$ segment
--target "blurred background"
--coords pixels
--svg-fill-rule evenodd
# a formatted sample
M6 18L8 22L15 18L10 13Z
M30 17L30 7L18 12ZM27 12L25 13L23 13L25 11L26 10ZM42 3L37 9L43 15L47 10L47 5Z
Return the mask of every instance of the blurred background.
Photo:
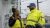
M12 14L12 13L11 9L13 5L16 9L17 7L20 12L21 18L26 18L28 13L29 13L29 9L26 7L31 3L35 3L37 7L37 0L0 0L0 28L10 28L8 26L8 22L9 18ZM50 0L38 0L39 5L39 9L45 14L45 17L48 22L46 24L46 28L49 28L50 26L50 3L49 5L50 1Z

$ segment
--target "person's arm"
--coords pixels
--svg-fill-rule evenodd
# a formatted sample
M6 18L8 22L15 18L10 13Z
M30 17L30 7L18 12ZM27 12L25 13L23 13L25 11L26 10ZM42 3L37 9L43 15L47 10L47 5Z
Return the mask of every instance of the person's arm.
M15 21L14 17L10 17L9 19L9 23L8 21L10 27L11 27L15 24L16 20Z
M40 19L39 22L42 26L46 24L45 20L45 16L41 11L40 15Z

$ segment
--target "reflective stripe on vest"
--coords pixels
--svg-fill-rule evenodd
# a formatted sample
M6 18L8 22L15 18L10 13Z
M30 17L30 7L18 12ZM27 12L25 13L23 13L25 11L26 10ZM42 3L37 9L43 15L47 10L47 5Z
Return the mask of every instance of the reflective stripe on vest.
M39 21L31 20L26 20L29 21L36 22L37 23Z

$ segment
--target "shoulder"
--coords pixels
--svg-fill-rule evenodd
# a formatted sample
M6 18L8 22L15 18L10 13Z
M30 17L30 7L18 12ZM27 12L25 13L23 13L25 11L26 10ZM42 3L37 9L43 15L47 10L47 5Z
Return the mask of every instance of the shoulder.
M44 13L40 10L36 10L36 12L40 15L44 15Z
M37 10L37 12L42 13L42 11L41 10Z
M38 11L41 16L45 16L44 12L43 12L40 10L38 10Z
M8 19L13 19L15 17L12 16Z

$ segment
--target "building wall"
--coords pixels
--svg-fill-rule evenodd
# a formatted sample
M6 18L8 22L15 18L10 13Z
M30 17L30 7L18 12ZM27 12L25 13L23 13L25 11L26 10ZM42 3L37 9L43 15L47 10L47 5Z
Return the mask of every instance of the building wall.
M39 0L40 4L39 2L39 8L46 16L50 16L50 3L49 5L50 0ZM37 0L21 0L21 11L22 15L21 13L22 17L21 15L22 19L24 16L24 19L29 11L26 10L28 10L27 7L30 3L35 3L37 7ZM26 14L26 12L27 12L27 13Z
M2 4L1 0L0 1L0 28L2 28L2 17L1 12L2 8Z
M6 19L5 21L5 15L8 14L9 14L9 9L10 11L11 7L10 1L6 1L8 2L1 0L0 1L0 18L1 16L0 20L1 18L0 24L0 28L4 28L5 27L5 23Z
M50 1L50 0L45 0L44 2L40 3L39 4L40 9L44 12L45 15L50 16L50 3L49 5Z
M1 18L0 19L1 19L0 24L0 28L2 27L3 28L8 28L8 21L9 17L8 19L7 17L12 15L11 8L12 10L12 6L15 6L16 9L17 4L16 6L17 3L17 0L16 1L15 0L16 4L15 3L13 4L11 4L11 0L6 1L2 0L0 0L0 14ZM6 17L5 18L5 16L6 16Z

